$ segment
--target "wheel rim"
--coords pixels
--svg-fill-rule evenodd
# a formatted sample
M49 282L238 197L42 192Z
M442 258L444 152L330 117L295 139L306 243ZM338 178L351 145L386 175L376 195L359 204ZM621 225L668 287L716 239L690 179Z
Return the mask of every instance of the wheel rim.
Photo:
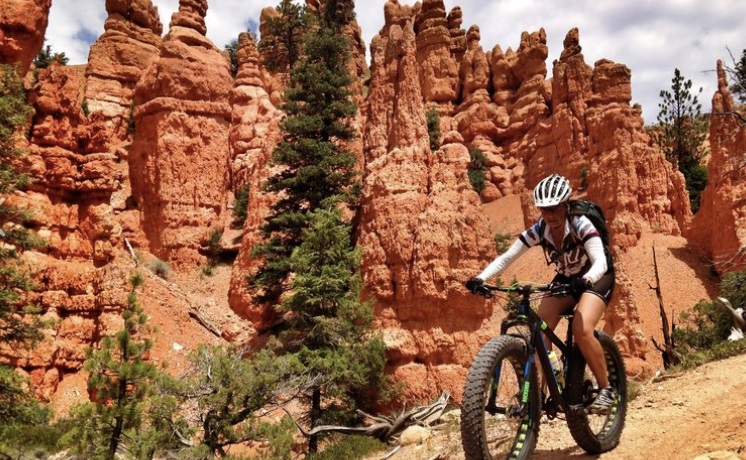
M512 414L520 405L521 401L522 377L523 371L521 362L517 358L511 357L496 366L499 370L495 404L498 412L494 414L487 410L483 410L483 420L485 443L493 459L507 458L511 453L519 453L523 448L530 429L529 412L523 417ZM485 407L487 406L492 385L494 385L494 377L485 389L484 399Z

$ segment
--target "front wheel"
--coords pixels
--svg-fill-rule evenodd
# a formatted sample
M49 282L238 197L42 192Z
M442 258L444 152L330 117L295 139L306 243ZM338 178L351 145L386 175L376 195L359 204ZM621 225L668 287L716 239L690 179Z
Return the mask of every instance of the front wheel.
M540 398L536 368L532 364L528 381L524 382L524 370L527 360L526 344L524 340L510 336L500 336L489 341L477 354L471 367L465 384L461 417L461 427L462 441L466 460L528 459L535 448L539 430Z
M627 383L624 362L616 342L610 337L602 332L596 331L596 336L600 343L604 353L610 385L616 390L617 395L616 400L607 415L595 415L589 414L583 409L588 407L593 401L597 392L598 386L577 344L572 351L568 373L568 386L566 392L568 403L579 409L567 412L567 422L572 435L578 446L591 454L599 454L613 449L618 445L625 422L627 407Z

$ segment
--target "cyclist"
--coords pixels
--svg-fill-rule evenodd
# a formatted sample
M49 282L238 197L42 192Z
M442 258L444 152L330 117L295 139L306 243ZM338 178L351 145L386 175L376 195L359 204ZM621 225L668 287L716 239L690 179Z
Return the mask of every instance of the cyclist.
M615 390L610 386L602 347L593 332L604 312L613 292L615 281L612 260L608 259L599 232L587 217L570 215L567 202L572 192L569 180L557 173L542 179L533 190L533 201L542 214L535 224L523 232L508 250L490 263L480 274L466 282L466 288L473 293L482 293L484 281L501 273L517 258L531 247L539 245L543 247L548 264L554 263L557 273L552 282L571 284L572 296L546 296L541 302L537 312L553 331L560 321L560 315L572 310L577 305L574 315L573 332L577 343L599 386L599 392L594 402L589 408L590 413L607 414L616 397ZM545 339L547 346L551 349L551 342Z

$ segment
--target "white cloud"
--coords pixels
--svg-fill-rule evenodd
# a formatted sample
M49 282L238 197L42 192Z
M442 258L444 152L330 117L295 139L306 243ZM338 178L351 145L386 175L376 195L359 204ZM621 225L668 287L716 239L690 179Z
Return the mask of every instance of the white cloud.
M69 59L71 64L79 64L87 61L90 45L85 38L94 40L104 32L103 26L107 15L105 9L104 2L88 0L53 0L46 36L47 44L56 52L64 52Z
M482 48L488 50L499 44L503 50L517 49L522 31L534 32L543 26L547 34L549 53L547 65L550 73L553 60L558 58L562 50L562 41L569 30L578 26L585 59L589 66L602 57L625 64L632 70L633 101L643 104L643 114L648 124L655 121L660 90L669 88L674 69L678 67L684 77L693 81L694 88L704 87L700 100L707 111L710 107L710 100L716 88L717 80L712 72L719 58L731 63L726 46L738 57L746 46L746 2L733 2L729 0L644 0L632 2L624 0L574 0L541 1L537 0L445 0L446 12L459 5L464 16L462 27L467 30L473 23L480 27ZM47 38L54 51L64 51L74 65L86 62L90 44L80 38L88 36L90 42L102 33L106 14L102 0L53 0ZM209 0L206 20L208 37L220 48L249 28L251 22L258 23L261 9L279 4L279 0ZM385 0L357 0L356 12L367 46L383 25ZM172 15L178 8L178 0L154 0L166 33ZM399 0L401 4L414 4L414 0Z

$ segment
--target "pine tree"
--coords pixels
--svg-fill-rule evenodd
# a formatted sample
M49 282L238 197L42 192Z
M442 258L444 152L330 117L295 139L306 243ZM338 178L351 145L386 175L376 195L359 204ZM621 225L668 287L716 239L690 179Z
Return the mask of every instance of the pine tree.
M53 62L58 61L62 65L67 65L69 61L64 52L58 53L52 51L51 45L46 45L33 60L33 64L37 70L46 68L50 66Z
M732 83L729 89L738 100L741 103L746 103L746 49L744 49L738 61L731 55L731 58L733 62L733 68L727 67L725 68L731 78Z
M65 437L64 442L73 446L76 451L93 458L113 459L125 438L135 438L142 428L144 403L151 393L152 381L158 376L158 369L154 364L146 362L145 358L153 344L148 335L154 332L148 324L148 318L137 302L136 289L144 283L140 272L130 278L131 291L128 297L128 304L122 314L123 326L114 336L104 337L98 350L88 349L86 355L85 370L89 372L88 389L94 401L76 406L72 412L75 423L73 429Z
M0 245L0 342L15 344L28 344L42 339L40 329L43 325L36 314L39 309L25 302L25 293L33 288L33 283L19 261L19 256L22 251L40 246L44 243L37 235L23 226L30 219L27 211L8 204L8 198L16 189L25 187L30 181L26 175L18 173L16 167L17 160L26 153L16 147L16 134L26 123L31 110L26 100L21 81L16 68L3 64L0 76L0 241L4 244Z
M191 354L188 371L177 379L167 377L161 381L161 395L153 411L156 424L169 427L168 432L175 434L175 439L190 440L197 444L184 451L184 445L178 446L184 458L213 458L225 456L230 446L249 441L269 441L274 451L282 451L283 455L271 458L288 458L293 442L291 431L294 426L288 425L287 420L278 425L262 420L259 410L279 404L282 391L293 392L303 369L294 356L276 356L269 345L247 359L241 349L202 345ZM185 418L185 412L193 415Z
M695 95L691 94L692 84L691 80L686 80L681 74L679 69L675 69L675 74L672 80L671 91L661 90L660 95L663 100L659 105L658 124L654 132L654 139L664 152L668 160L681 171L685 178L690 198L691 208L695 213L699 206L699 198L707 183L707 169L699 163L706 153L704 141L707 135L707 123L701 112L701 105L697 99L702 89Z
M26 124L32 110L26 99L18 68L3 64L0 68L0 343L15 348L31 346L44 338L41 331L45 324L39 317L40 308L27 302L26 294L35 286L20 260L21 251L41 246L43 242L38 236L25 227L29 217L27 212L9 204L8 199L16 189L24 187L29 181L28 177L17 172L15 165L24 152L16 147L16 137ZM13 444L13 430L46 424L49 414L28 391L27 381L9 367L0 364L0 423L0 445Z
M265 29L258 44L258 49L262 56L265 67L270 71L288 73L301 56L303 37L307 30L311 17L307 15L305 7L296 4L291 0L282 0L276 8L278 17L268 17L264 25Z
M305 373L311 383L304 395L310 407L309 416L310 425L348 422L355 418L355 408L369 408L381 389L385 388L384 368L386 360L383 340L372 333L373 310L371 304L361 302L360 250L353 248L350 238L351 232L350 225L342 221L339 209L317 210L309 215L312 225L305 235L304 242L291 254L291 269L295 273L290 294L281 305L281 310L290 313L290 321L282 339L288 346L288 351L294 353L305 367ZM319 441L313 436L308 447L311 452L315 452Z
M301 393L308 405L308 421L312 427L324 422L333 422L353 418L355 407L366 406L385 382L383 371L385 356L383 341L372 333L372 306L361 302L360 255L352 244L352 225L343 219L341 209L355 209L359 188L355 155L343 146L357 135L349 122L356 112L350 88L352 81L349 71L350 45L341 30L354 18L353 2L346 0L324 1L318 16L317 29L306 36L302 55L291 71L283 109L288 114L282 125L283 138L273 153L272 161L280 172L268 180L266 188L279 196L263 228L266 243L255 248L254 255L264 258L264 264L253 279L254 286L265 288L262 300L281 301L278 308L286 320L278 335L286 353L297 357L306 370L302 373L310 379ZM314 435L309 441L309 451L316 452L319 440Z
M253 256L263 258L263 265L250 281L254 288L263 288L264 292L255 299L260 302L276 301L284 290L290 273L289 256L302 241L302 233L308 226L308 213L318 208L333 206L340 202L352 202L355 198L358 187L354 182L357 175L355 155L340 145L356 137L356 132L349 124L350 118L356 113L357 107L352 101L349 86L352 82L347 66L349 51L348 41L340 34L341 24L321 22L320 29L306 36L304 55L292 69L290 85L285 92L286 103L281 107L287 115L282 125L283 138L272 154L272 164L281 167L281 171L266 182L266 191L277 192L279 197L262 229L266 243L254 247ZM327 9L335 7L336 2L327 2Z

